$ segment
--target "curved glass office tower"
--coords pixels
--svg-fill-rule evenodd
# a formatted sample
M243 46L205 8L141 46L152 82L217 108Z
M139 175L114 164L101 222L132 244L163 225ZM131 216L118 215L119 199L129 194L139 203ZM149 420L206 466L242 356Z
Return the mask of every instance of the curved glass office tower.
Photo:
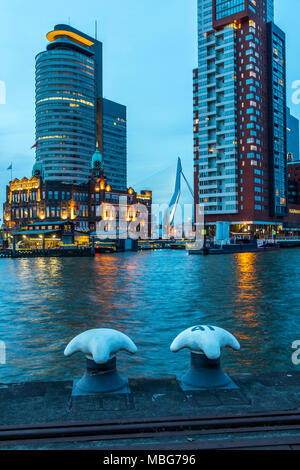
M90 174L90 160L95 148L97 137L97 99L102 97L102 43L66 25L59 25L46 36L49 41L46 51L37 54L36 61L36 138L37 142L36 157L37 161L42 163L44 181L60 181L65 183L78 184L88 181Z
M36 56L36 161L42 165L42 176L45 181L55 181L72 184L86 183L89 179L91 172L91 159L97 142L103 156L105 173L108 183L116 189L123 190L127 188L127 147L126 124L126 107L112 101L103 98L103 84L102 43L91 37L67 25L62 24L57 26L46 35L49 42L45 51Z

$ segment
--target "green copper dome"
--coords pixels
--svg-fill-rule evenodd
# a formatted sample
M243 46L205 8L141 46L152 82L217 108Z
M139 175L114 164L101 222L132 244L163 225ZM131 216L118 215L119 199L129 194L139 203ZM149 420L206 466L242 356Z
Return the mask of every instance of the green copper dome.
M101 154L97 148L94 154L93 153L92 162L92 169L99 168L103 168L103 159Z
M32 172L32 176L36 176L36 174L40 174L38 175L42 176L42 163L40 162L36 162L33 166Z

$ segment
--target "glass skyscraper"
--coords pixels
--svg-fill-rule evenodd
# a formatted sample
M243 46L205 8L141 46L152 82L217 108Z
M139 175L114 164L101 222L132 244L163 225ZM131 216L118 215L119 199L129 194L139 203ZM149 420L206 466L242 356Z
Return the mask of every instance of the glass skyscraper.
M103 96L103 84L102 43L95 39L67 25L56 25L54 30L47 34L48 44L46 50L36 56L36 161L42 164L42 174L45 181L59 181L64 183L77 184L86 183L89 179L91 172L91 158L95 150L97 141L100 150L103 155L104 167L108 182L116 189L125 189L127 184L126 162L127 158L126 131L126 108L116 103L107 106ZM118 132L113 132L110 125L105 124L108 118L105 114L107 108L113 108L113 122L112 127Z
M289 108L287 108L287 153L288 161L298 161L298 163L300 159L299 142L299 121L296 117L292 115Z
M127 186L127 159L126 157L127 149L126 107L106 99L103 99L102 108L102 125L103 127L102 132L103 138L102 147L104 166L109 181L112 187L122 190L126 190Z

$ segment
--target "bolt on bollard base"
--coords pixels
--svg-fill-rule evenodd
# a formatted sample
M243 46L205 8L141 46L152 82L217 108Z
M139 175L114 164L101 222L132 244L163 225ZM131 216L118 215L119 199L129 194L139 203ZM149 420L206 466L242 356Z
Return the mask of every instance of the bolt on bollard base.
M98 364L86 357L86 371L84 375L81 379L74 380L72 394L72 396L83 396L109 393L116 394L127 394L131 392L128 383L128 379L120 376L116 368L116 357L114 357L104 364Z
M185 374L179 379L180 385L183 391L188 391L220 389L230 390L239 388L229 376L222 371L220 358L215 360L211 360L206 357L205 354L199 353L191 352L191 366L187 373Z

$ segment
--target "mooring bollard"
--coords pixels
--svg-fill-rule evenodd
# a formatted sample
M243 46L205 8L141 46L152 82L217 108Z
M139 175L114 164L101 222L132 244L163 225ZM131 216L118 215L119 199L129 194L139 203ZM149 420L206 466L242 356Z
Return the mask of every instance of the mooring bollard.
M64 356L70 356L77 352L83 352L86 356L86 372L82 378L74 382L72 395L90 395L102 393L129 393L128 383L128 379L121 377L116 368L116 354L121 351L125 351L131 354L137 353L137 348L133 341L126 335L116 330L103 328L89 330L82 333L75 337L67 346L64 352Z
M177 352L185 348L191 349L191 366L187 373L179 379L182 389L186 391L190 390L217 389L229 389L238 388L229 376L222 371L220 358L222 348L228 346L236 350L240 350L240 345L236 338L229 332L221 328L213 326L201 326L188 328L177 336L172 343L170 348L172 352Z

